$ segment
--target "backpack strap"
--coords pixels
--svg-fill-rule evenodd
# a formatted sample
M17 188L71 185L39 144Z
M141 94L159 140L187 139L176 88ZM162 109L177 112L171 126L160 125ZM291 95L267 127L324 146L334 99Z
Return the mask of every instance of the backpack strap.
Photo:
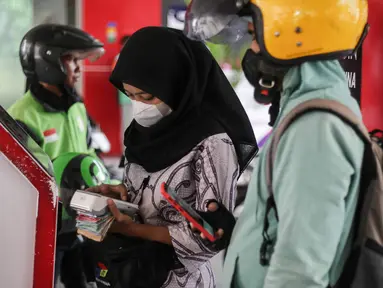
M341 119L354 129L361 139L367 144L371 143L370 137L367 129L361 120L349 108L337 101L326 99L313 99L304 102L298 105L289 112L282 120L275 130L267 153L266 172L266 177L268 192L271 197L273 194L273 190L272 183L273 177L272 173L277 151L277 148L283 134L293 122L305 114L310 112L321 111L333 114Z
M263 242L260 251L260 265L265 266L269 265L268 248L271 246L272 242L267 232L269 225L268 215L271 210L274 210L277 221L279 220L273 190L273 171L278 145L284 133L295 120L308 113L311 112L321 111L332 114L340 118L350 126L353 128L353 129L366 144L372 143L367 129L359 117L347 107L339 102L327 99L312 99L299 104L288 113L274 130L270 145L266 157L266 179L269 196L266 203L266 209L263 230Z

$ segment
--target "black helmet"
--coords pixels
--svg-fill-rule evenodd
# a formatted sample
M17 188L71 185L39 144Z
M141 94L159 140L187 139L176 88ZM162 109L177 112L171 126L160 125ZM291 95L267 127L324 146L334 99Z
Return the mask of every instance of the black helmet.
M28 31L21 41L19 55L23 71L27 78L34 78L40 81L53 85L58 85L63 84L66 78L66 72L61 62L61 57L67 54L74 54L76 58L83 59L90 58L90 60L97 60L104 52L103 43L93 37L89 34L79 29L67 25L49 24L43 24L35 27Z

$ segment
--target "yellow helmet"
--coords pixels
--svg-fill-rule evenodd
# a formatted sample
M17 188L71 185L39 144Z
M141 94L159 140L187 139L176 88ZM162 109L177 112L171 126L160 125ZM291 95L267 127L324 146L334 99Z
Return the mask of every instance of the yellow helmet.
M368 27L367 23L368 9L367 0L224 0L193 0L189 6L186 18L185 32L190 38L215 42L230 42L238 40L247 32L250 19L246 19L246 15L252 17L256 35L256 39L260 46L262 54L272 62L283 65L294 65L310 60L323 60L340 58L351 54L359 47L367 33Z

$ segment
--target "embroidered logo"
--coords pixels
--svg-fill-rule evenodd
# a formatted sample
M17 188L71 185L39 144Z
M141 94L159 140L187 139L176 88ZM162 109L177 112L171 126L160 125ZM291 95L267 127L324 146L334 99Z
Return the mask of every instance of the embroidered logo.
M97 263L98 267L96 271L96 275L100 275L99 276L104 278L107 275L108 271L107 267L102 263L100 262Z
M45 142L48 143L50 143L55 142L59 140L59 137L55 128L51 128L53 129L49 129L43 132Z

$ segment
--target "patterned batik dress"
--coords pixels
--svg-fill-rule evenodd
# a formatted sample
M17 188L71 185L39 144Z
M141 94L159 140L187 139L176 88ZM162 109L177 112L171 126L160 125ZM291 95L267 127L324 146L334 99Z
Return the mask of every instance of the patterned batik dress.
M227 134L217 134L206 139L197 145L192 151L170 167L154 173L148 173L140 165L127 163L125 167L125 178L124 182L129 192L129 197L131 202L139 205L143 223L160 226L167 226L181 267L170 272L167 280L162 287L171 288L183 287L188 288L216 288L215 279L209 259L218 252L206 246L199 236L192 233L185 218L167 202L160 192L161 183L166 182L169 187L175 190L177 194L197 210L206 211L206 204L209 200L214 199L226 206L229 211L233 212L236 195L236 185L239 172L238 162L233 143Z

